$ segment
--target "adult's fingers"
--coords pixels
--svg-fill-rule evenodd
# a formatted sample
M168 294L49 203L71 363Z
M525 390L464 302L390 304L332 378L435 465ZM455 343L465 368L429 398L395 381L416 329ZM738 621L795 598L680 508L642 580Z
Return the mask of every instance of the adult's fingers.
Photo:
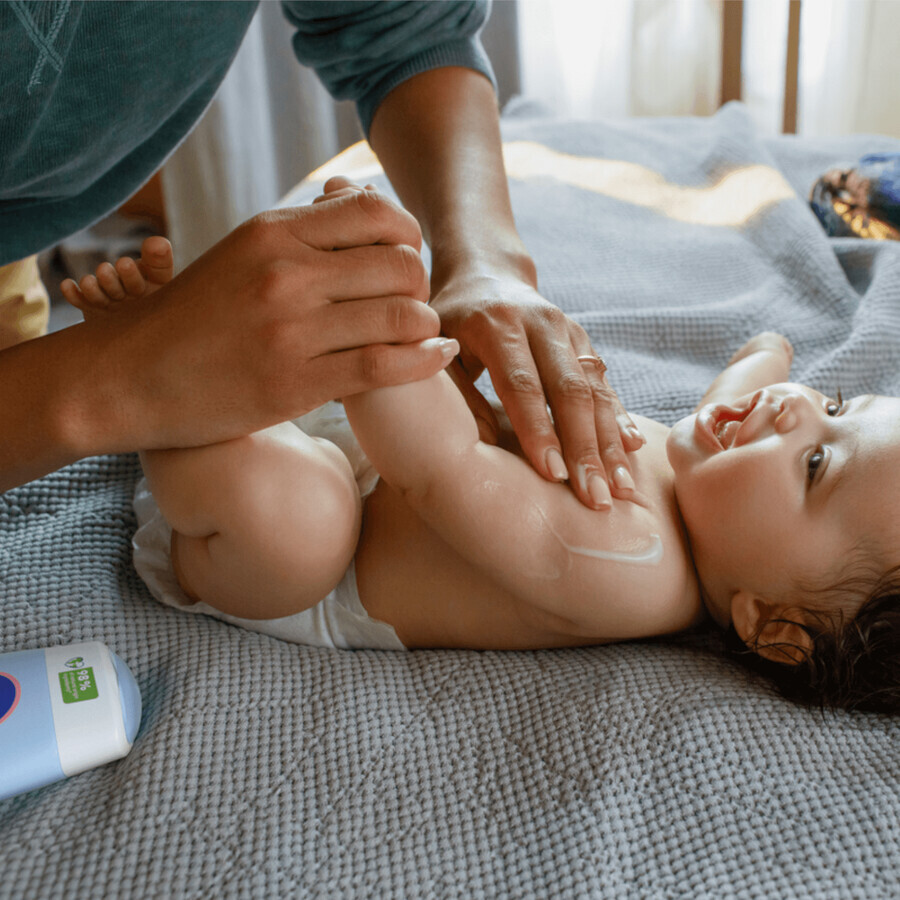
M567 465L573 474L572 485L582 502L599 507L607 505L611 496L623 499L634 499L634 483L627 451L638 449L643 443L643 439L606 378L606 365L593 349L589 337L577 323L566 319L568 340L534 340L535 353Z
M611 503L611 496L599 451L594 405L599 398L596 389L598 385L595 374L587 372L575 358L575 353L568 341L551 341L535 345L536 361L540 369L547 400L553 412L555 429L561 443L563 455L569 474L570 485L583 504L597 509L608 508Z
M315 335L320 354L337 352L374 344L392 344L413 343L436 337L440 334L439 316L428 306L407 296L388 296L323 305L317 309L306 325L308 331Z
M414 217L378 191L362 189L337 192L312 205L263 214L264 219L276 218L286 222L294 234L310 246L325 250L339 249L372 244L406 244L420 251L422 244L421 230Z
M319 287L323 295L334 301L354 300L360 298L394 295L406 295L427 303L429 296L429 280L427 271L418 252L407 244L377 244L321 253L319 264L311 274L316 284L311 286Z
M578 360L590 387L592 398L595 428L595 439L603 469L613 495L626 499L632 496L635 486L626 450L623 444L621 423L623 418L630 422L616 394L607 381L605 363L594 353L580 355Z
M459 344L453 339L438 336L415 344L391 345L370 345L327 355L316 359L318 380L327 383L342 385L342 397L375 388L411 382L430 377L447 366L459 350Z
M498 348L485 347L479 355L489 370L495 389L526 456L538 472L550 480L563 481L570 476L560 450L560 446L548 408L540 375L523 332L515 337L508 335L501 352Z
M557 328L544 316L530 338L527 326L516 330L507 324L501 341L483 341L473 349L490 370L497 391L526 456L537 471L549 480L568 480L579 501L594 509L609 508L612 496L623 499L634 499L633 480L626 451L640 448L642 439L622 430L634 427L598 365L590 364L590 371L576 359L578 355L593 356L589 340L581 328L562 318Z

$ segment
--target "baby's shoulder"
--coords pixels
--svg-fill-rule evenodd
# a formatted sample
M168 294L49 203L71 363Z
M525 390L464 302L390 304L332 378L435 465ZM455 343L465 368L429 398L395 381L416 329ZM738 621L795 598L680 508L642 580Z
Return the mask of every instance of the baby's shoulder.
M636 502L614 500L612 510L594 513L569 502L569 515L557 536L569 554L566 590L560 593L565 599L556 612L576 625L580 633L600 641L641 638L678 631L695 625L705 617L686 533L675 500L672 472L665 451L665 439L669 429L647 419L637 422L648 440L644 447L629 456L637 490Z
M666 565L661 571L660 594L666 593L665 584L669 589L667 593L672 603L680 606L689 614L692 609L702 614L702 606L688 536L676 500L674 484L674 472L669 462L666 450L666 441L671 429L653 420L636 417L647 442L643 449L631 455L636 486L665 548Z

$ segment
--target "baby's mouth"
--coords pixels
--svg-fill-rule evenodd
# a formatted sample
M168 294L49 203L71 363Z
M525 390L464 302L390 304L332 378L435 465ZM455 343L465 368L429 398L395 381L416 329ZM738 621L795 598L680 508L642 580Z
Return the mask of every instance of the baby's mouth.
M760 395L759 391L747 401L739 406L732 407L726 406L715 407L712 419L712 429L723 450L730 449L734 444L741 426L755 407Z
M714 432L723 449L729 449L740 426L741 422L738 420L732 420L723 418L716 425Z

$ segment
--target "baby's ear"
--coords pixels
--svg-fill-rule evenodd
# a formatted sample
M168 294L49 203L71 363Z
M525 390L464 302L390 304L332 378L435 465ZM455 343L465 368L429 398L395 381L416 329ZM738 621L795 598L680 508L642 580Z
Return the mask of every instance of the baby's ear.
M803 662L812 647L812 639L804 627L805 617L801 609L772 603L757 595L747 591L739 590L732 596L731 607L732 622L739 637L749 648L768 660L784 664L797 664Z

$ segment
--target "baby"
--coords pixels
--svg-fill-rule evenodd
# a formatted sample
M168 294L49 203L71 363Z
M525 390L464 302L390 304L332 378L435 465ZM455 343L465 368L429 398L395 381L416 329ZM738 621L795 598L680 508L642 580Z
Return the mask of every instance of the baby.
M757 661L788 695L805 702L888 711L900 708L900 518L895 514L900 498L900 399L868 395L844 402L787 380L793 352L786 338L767 332L747 341L713 383L694 412L672 428L636 415L647 444L630 458L636 489L598 511L581 504L567 484L546 481L531 468L508 439L485 442L463 397L445 371L423 381L344 398L346 416L364 454L333 430L334 414L325 415L326 431L344 447L287 422L228 442L194 448L146 451L141 456L150 490L139 489L135 563L159 600L297 642L336 647L522 649L596 644L674 633L711 618L732 634L743 656ZM114 314L119 301L141 302L171 276L171 247L160 237L145 242L141 260L104 264L78 287L69 280L63 294L89 316ZM585 374L603 374L602 362L584 358Z

